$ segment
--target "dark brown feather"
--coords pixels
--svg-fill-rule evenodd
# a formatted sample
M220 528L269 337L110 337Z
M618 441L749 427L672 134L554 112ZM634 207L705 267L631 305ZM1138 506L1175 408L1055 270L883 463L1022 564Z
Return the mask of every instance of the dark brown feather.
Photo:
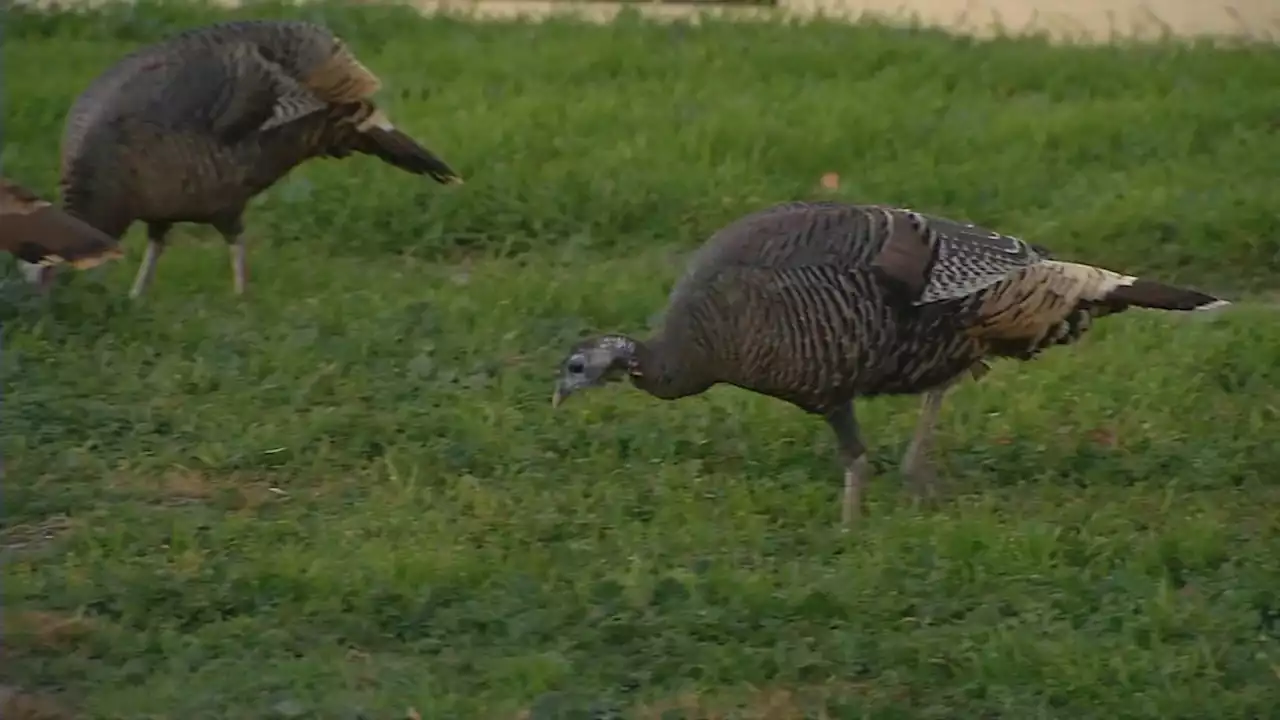
M65 262L82 269L92 267L108 260L121 257L123 253L115 239L56 207L39 199L34 193L11 181L0 179L0 248L27 263L56 265Z
M396 129L389 130L375 127L371 127L361 132L352 135L351 148L358 152L375 156L384 161L400 169L411 173L428 176L442 184L460 184L464 181L456 172L439 157L404 133Z
M903 214L890 217L886 238L879 252L871 262L871 267L878 272L885 281L897 289L910 301L918 299L922 294L928 282L929 269L934 259L933 250L919 231Z
M1119 287L1113 290L1107 295L1105 302L1156 309L1179 311L1192 311L1219 302L1218 298L1198 291L1172 286L1156 281L1138 278L1132 285Z

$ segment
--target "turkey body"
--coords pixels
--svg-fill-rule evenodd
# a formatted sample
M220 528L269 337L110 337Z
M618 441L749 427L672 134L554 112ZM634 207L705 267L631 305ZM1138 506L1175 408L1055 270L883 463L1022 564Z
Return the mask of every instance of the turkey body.
M346 157L354 153L373 155L407 172L429 176L442 184L462 181L446 163L396 128L371 99L382 83L328 29L300 21L237 21L193 29L126 56L92 82L73 104L66 121L61 152L61 189L64 208L115 238L122 236L133 222L141 220L148 226L149 248L130 295L136 297L146 289L172 223L191 222L213 225L231 245L236 291L244 290L243 212L249 201L300 164L315 157Z
M903 468L921 493L931 490L933 470L924 459L944 392L965 376L981 377L994 357L1030 360L1049 347L1076 341L1096 318L1135 306L1174 310L1202 310L1228 304L1212 296L1090 266L1049 259L1046 251L1016 238L944 218L888 207L834 203L786 203L743 217L710 237L672 290L659 330L643 341L613 334L575 345L564 364L555 402L579 389L628 376L636 387L664 400L686 397L723 382L780 399L826 418L835 433L846 468L845 521L851 521L866 471L865 450L853 410L854 398L882 395L925 394L924 409Z
M27 266L40 269L66 263L78 269L87 269L123 255L117 240L47 202L25 187L0 176L0 249L13 255Z
M692 261L690 270L673 289L658 338L666 359L680 369L683 381L705 386L723 382L788 401L811 413L826 413L855 396L916 393L955 378L984 356L982 345L966 335L950 301L907 313L872 266L895 215L834 206L785 206L748 217L714 237Z

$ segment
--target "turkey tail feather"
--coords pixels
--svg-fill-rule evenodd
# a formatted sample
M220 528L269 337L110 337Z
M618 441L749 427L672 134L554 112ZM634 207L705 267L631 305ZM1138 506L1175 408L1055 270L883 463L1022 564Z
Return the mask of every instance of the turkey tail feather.
M1198 291L1174 286L1155 281L1136 278L1131 284L1118 286L1110 291L1103 299L1107 302L1116 302L1131 306L1176 311L1196 311L1211 310L1230 305L1230 302Z
M1201 292L1119 273L1099 267L1076 263L1049 260L1038 266L1051 270L1050 282L1068 282L1076 288L1063 294L1067 296L1111 306L1116 310L1133 307L1178 311L1209 310L1229 305L1227 301Z
M463 180L445 161L398 129L372 126L361 131L354 146L356 151L375 156L396 167L411 173L429 176L441 184L462 184Z

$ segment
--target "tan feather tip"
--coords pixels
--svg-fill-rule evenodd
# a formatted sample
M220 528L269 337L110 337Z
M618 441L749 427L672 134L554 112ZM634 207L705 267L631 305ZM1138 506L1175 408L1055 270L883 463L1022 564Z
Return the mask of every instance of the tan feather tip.
M31 214L52 206L49 202L41 200L35 200L33 201L21 201L17 202L5 209L16 214Z
M81 270L86 270L98 266L111 260L119 259L124 257L123 251L117 248L112 249L98 255L80 258L70 263L74 268Z
M1201 312L1219 310L1233 304L1229 301L1219 299L1205 305L1195 308L1195 312Z
M51 206L51 203L35 195L25 188L9 181L0 179L0 214L30 214Z
M352 102L369 98L381 90L382 81L356 58L348 49L342 46L319 67L314 70L304 81L306 85L328 102Z

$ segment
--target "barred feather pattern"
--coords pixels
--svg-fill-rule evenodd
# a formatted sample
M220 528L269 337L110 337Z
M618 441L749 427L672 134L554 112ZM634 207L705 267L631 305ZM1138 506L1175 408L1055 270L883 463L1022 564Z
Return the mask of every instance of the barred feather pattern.
M1200 309L1224 303L1210 296L1088 266L1047 259L1045 250L1011 237L947 219L890 207L828 203L786 203L746 216L719 231L695 254L685 274L673 289L659 329L649 339L635 344L631 375L635 385L661 398L683 397L723 382L782 399L815 413L827 413L856 396L919 393L947 385L966 373L981 374L992 357L1031 358L1049 346L1073 342L1088 329L1093 318L1137 305L1170 309ZM907 261L887 271L877 263L896 252ZM916 267L918 278L901 268Z

